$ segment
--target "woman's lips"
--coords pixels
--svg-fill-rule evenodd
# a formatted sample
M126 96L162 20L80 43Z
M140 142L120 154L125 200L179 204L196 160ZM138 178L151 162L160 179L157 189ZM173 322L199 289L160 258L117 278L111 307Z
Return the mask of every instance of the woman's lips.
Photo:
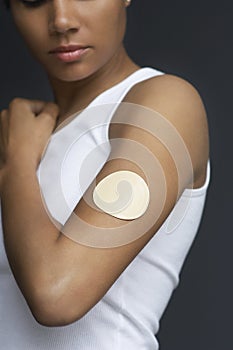
M72 62L77 60L78 59L85 53L89 50L89 47L82 47L84 48L73 49L69 51L59 51L51 52L51 54L52 54L59 59L64 62Z

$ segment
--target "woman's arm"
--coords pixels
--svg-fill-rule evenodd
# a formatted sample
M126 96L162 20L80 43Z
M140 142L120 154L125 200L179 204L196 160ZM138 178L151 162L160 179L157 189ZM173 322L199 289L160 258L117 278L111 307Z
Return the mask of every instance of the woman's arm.
M34 316L39 323L48 326L57 326L69 324L81 318L100 300L124 270L154 235L170 213L182 191L189 186L192 177L189 169L182 169L181 186L178 192L178 180L177 169L173 157L160 139L141 128L127 125L111 124L110 129L111 140L118 138L122 140L120 144L112 147L111 155L76 207L74 213L60 230L50 220L42 202L36 171L38 156L34 151L39 149L31 138L32 152L24 148L19 148L16 156L9 157L2 178L1 195L4 237L7 255L16 280ZM124 101L144 106L160 113L182 137L190 155L195 179L202 177L208 156L208 135L205 110L198 93L190 84L179 78L170 75L150 79L137 85L129 92ZM147 211L140 218L129 220L122 220L105 213L97 208L92 200L93 186L106 176L118 170L130 170L140 175L148 185L150 196L150 201ZM81 239L97 233L99 228L104 228L103 233L107 239L112 234L117 235L123 233L127 235L125 243L115 247L103 248L80 244ZM145 148L155 161L145 163L145 153L138 152ZM167 140L175 145L176 132L169 134ZM133 140L138 147L130 149L127 140ZM185 161L185 150L180 151L181 161ZM156 128L156 120L152 117L150 126ZM135 118L144 118L135 114ZM164 176L160 176L162 169ZM137 231L140 235L134 236ZM164 178L166 183L164 188Z

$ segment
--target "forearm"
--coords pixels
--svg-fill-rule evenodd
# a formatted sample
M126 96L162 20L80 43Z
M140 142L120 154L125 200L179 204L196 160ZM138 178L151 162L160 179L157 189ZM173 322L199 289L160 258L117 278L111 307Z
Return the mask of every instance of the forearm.
M33 293L33 289L37 288L39 283L41 288L46 287L41 284L47 284L46 279L53 275L48 271L53 265L56 241L59 235L59 230L52 222L49 217L44 206L36 173L36 167L28 161L15 160L8 164L2 183L1 192L1 201L4 241L8 259L16 280L25 296Z

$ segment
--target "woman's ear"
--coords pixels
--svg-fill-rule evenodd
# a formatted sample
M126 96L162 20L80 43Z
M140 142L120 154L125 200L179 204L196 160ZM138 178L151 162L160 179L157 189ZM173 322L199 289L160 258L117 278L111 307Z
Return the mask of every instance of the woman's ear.
M130 5L131 1L132 0L124 0L126 8L127 7Z

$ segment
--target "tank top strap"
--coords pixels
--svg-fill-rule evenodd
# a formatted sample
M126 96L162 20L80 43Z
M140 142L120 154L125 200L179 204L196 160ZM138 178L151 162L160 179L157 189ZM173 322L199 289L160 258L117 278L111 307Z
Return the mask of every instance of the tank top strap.
M165 73L154 68L148 67L142 67L127 77L119 83L110 88L106 90L95 98L90 104L88 107L90 107L104 103L113 103L120 102L131 88L136 84L147 79L164 74Z
M92 126L102 123L102 125L106 125L106 127L101 129L103 133L99 133L97 137L102 138L103 142L109 142L109 126L114 114L119 106L119 105L130 90L130 89L138 83L146 80L150 78L164 74L165 73L154 68L148 67L143 67L136 71L118 84L107 90L98 96L89 107L94 107L96 113L92 113L95 115L91 118L86 118L86 121L92 122ZM85 126L90 129L90 124ZM99 112L96 111L99 109Z

